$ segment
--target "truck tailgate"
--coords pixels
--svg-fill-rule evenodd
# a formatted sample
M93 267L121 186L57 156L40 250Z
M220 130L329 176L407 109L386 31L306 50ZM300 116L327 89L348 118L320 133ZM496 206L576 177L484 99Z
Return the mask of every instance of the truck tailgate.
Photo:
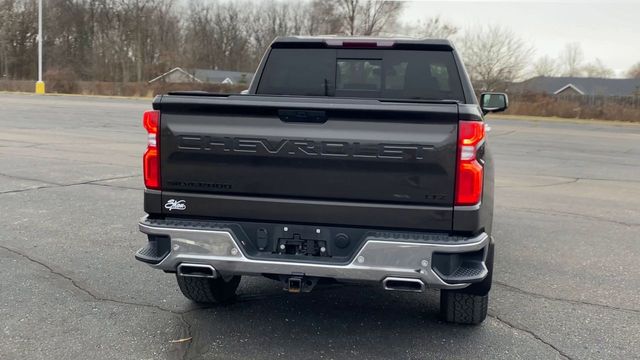
M454 198L458 106L454 103L402 103L367 100L250 96L209 97L203 96L164 96L153 105L161 111L160 149L162 191L174 193L214 194L239 197L309 200L434 207L452 210Z

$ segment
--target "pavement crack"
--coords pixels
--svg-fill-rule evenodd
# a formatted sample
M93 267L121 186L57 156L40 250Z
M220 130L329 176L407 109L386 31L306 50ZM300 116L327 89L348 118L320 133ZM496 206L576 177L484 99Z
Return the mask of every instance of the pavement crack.
M183 344L176 347L177 352L183 351L181 358L184 359L189 359L189 351L192 347L194 340L192 333L192 326L190 322L186 318L187 312L179 314L179 318L183 324L185 329L186 329L186 333L185 338L189 338L190 340Z
M14 143L28 144L25 146L20 146L23 147L29 147L41 145L43 143L31 142L29 141L17 140L11 137L7 138L4 137L0 137L0 141ZM13 147L10 145L2 145L2 147ZM11 135L15 136L15 133Z
M533 331L523 327L518 326L502 318L497 315L489 314L489 317L491 317L511 328L520 331L527 333L535 339L556 351L561 357L567 359L572 360L572 358L563 351L556 346L549 342L543 339Z
M501 137L505 137L513 134L517 132L517 130L511 130L503 133L499 133L491 134L488 136L491 138Z
M584 305L597 307L604 308L610 310L629 312L640 314L640 310L636 309L618 307L610 305L590 302L586 301L569 299L565 298L555 297L533 292L522 289L512 285L506 284L506 283L494 280L493 283L506 289L510 291L533 297L540 298L552 301L556 301L569 303L579 305Z
M51 273L68 281L76 289L94 300L98 302L108 302L125 305L150 308L176 315L181 315L185 312L167 309L157 305L115 299L101 296L86 288L80 285L76 280L65 274L52 268L51 266L28 255L22 252L0 244L0 248L23 258L31 262L39 265L45 268Z
M138 188L127 186L113 185L109 184L91 183L87 183L87 185L91 185L98 186L113 188L121 189L134 190L142 190L142 188Z
M532 177L543 177L562 178L567 179L571 182L576 181L574 180L581 181L595 181L612 182L635 183L640 183L640 180L630 179L618 179L606 178L586 177L582 177L564 176L556 174L539 174L541 173L534 174L510 173L509 176Z
M548 209L542 209L532 208L513 206L502 206L502 208L506 208L516 210L538 214L548 215L549 214L554 214L567 216L571 216L583 218L591 220L604 222L631 227L636 227L640 226L640 223L632 223L620 221L615 220L602 217L570 212Z
M570 180L556 182L554 183L546 184L528 185L502 186L495 186L498 188L537 188L550 187L576 183L582 179L579 178L574 178Z
M563 185L576 183L581 179L577 178L573 178L575 179L548 184L535 185L527 186L528 187L536 188L549 187L561 185Z
M108 187L129 189L136 190L141 190L137 188L113 185L105 184L100 184L97 182L126 179L130 178L139 177L139 174L128 175L113 177L98 179L89 180L85 181L66 184L61 184L49 182L41 180L25 178L13 176L2 174L0 176L4 176L17 179L24 180L40 182L46 184L41 186L33 187L25 189L11 190L0 192L0 195L6 194L26 192L31 191L43 189L59 188L75 186L80 185L92 185Z
M639 180L629 179L619 179L601 178L597 178L581 177L577 177L578 180L594 181L613 182L621 182L636 183L640 183L640 181Z
M178 311L167 309L157 305L115 299L101 296L82 286L73 278L59 271L57 271L47 264L17 250L1 245L0 248L1 248L11 253L23 258L44 268L53 274L68 281L75 289L86 295L96 302L107 302L122 305L147 308L152 309L173 315L178 317L186 331L186 338L192 338L191 332L192 326L185 316L189 313L200 309L202 308L197 308L184 311ZM186 360L191 341L186 344L183 357Z
M60 186L52 185L46 185L44 186L40 186L23 189L13 190L4 191L0 192L0 195L7 194L19 193L31 191L36 190L51 188L59 187Z
M11 179L28 181L37 182L43 183L52 186L60 186L64 184L62 184L56 183L33 178L15 175L0 173L0 176L6 177Z
M139 174L134 174L130 175L126 175L113 177L98 179L81 182L70 184L65 186L86 185L86 184L93 185L103 185L101 184L94 184L97 182L110 181L115 180L119 180L131 178L138 177L141 175Z

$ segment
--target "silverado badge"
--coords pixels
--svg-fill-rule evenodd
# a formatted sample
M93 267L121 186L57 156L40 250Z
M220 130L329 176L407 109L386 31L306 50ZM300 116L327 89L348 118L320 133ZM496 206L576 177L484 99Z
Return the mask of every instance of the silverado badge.
M164 207L170 211L173 210L179 210L181 211L186 209L186 205L185 200L179 200L171 199L169 200L168 200Z

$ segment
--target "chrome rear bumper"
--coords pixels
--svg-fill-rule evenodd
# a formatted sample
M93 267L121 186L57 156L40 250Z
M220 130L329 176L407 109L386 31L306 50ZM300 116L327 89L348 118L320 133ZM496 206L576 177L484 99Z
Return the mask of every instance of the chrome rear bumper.
M367 237L360 249L350 262L343 264L335 264L286 260L270 260L250 258L244 253L236 237L232 232L214 229L198 229L175 226L156 226L142 219L138 226L141 232L152 235L166 236L170 237L170 252L156 264L149 264L155 268L174 272L181 263L210 265L218 272L224 274L254 275L271 274L322 277L361 282L380 282L389 277L397 278L420 279L427 287L452 289L463 288L471 283L446 283L432 268L431 262L433 253L455 253L476 252L484 249L485 259L490 238L486 233L459 241L448 243L429 243L422 241L400 241L371 237ZM484 279L488 272L483 260L480 270L474 274L474 282Z

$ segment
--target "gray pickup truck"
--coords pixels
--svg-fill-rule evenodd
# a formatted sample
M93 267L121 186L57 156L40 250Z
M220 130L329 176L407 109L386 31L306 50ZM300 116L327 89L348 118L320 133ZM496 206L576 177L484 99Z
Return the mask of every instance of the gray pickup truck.
M233 301L241 276L262 276L279 281L285 290L294 293L311 291L319 282L349 282L378 284L388 291L424 292L427 288L440 289L442 315L446 321L476 325L485 319L492 276L494 247L492 232L494 174L483 117L488 112L507 109L506 94L483 93L479 104L459 56L449 41L367 38L309 37L277 38L268 49L246 94L226 95L198 92L176 92L154 98L152 110L145 112L143 122L148 134L148 147L144 157L144 209L148 215L139 221L139 229L148 236L148 243L135 254L137 259L166 272L176 274L178 284L185 297L200 303Z

